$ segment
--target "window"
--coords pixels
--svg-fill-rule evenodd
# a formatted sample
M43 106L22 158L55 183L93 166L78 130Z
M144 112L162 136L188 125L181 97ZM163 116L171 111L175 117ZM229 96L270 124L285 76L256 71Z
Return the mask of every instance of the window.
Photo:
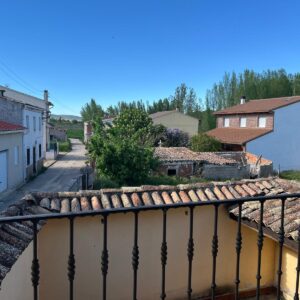
M29 131L30 127L29 117L27 114L26 119L26 127Z
M35 132L36 130L36 117L33 117L33 128Z
M27 166L30 165L30 148L28 148L27 151Z
M14 164L17 165L19 164L19 146L15 146L14 149Z
M265 128L266 126L266 117L259 117L258 122L258 127L261 128Z
M42 119L43 118L39 117L39 131L41 131L42 125Z
M246 127L247 119L246 117L241 117L240 120L240 127Z
M171 168L173 169L168 169L168 176L176 176L177 174L177 169L175 168Z
M39 158L41 158L42 154L41 144L39 144Z
M225 117L224 120L224 127L229 127L230 125L230 119L227 117Z

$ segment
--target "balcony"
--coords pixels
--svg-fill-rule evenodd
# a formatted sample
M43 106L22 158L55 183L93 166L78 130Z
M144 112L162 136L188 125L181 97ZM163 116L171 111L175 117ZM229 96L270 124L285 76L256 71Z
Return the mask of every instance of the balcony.
M0 240L1 252L0 256L1 284L0 299L8 300L29 299L240 299L267 299L298 298L299 284L299 223L300 193L290 193L289 186L280 181L272 180L251 180L233 183L199 184L174 187L169 186L128 188L96 191L49 193L37 193L30 195L9 209L1 219Z

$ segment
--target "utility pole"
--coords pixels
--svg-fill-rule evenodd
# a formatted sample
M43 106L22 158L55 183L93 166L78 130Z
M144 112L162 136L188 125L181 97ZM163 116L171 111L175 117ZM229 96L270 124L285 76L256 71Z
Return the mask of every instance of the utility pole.
M44 150L45 152L48 150L50 139L49 130L48 123L49 125L50 113L50 105L51 107L53 106L51 102L49 100L49 95L48 90L44 90L45 111L44 122L45 120L44 133Z

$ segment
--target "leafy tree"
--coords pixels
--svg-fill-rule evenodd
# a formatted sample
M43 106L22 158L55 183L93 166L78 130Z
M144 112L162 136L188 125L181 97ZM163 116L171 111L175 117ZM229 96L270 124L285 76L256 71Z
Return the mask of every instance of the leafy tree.
M217 140L216 139L205 134L199 134L194 136L193 136L191 140L191 148L193 151L200 152L213 152L220 151L221 149L221 143Z
M178 129L167 129L166 131L165 138L162 145L166 147L186 147L188 146L190 141L189 136L188 134Z
M105 128L103 124L99 119L94 122L94 134L91 139L88 148L90 156L96 163L96 167L99 174L117 182L121 185L128 185L141 184L148 176L150 172L156 168L157 164L157 160L154 156L153 144L155 135L155 128L150 117L142 110L133 108L127 109L120 113L114 122L114 126L110 128Z
M82 120L83 122L88 121L92 121L96 119L98 117L102 117L104 116L104 112L100 104L99 106L94 99L90 99L92 100L90 102L85 104L83 108L82 106L81 113Z
M132 185L141 184L149 175L150 171L156 167L157 161L154 157L153 148L146 148L140 145L137 141L130 138L123 139L110 139L105 141L101 150L101 155L97 156L96 165L100 173L116 181L121 185Z
M126 109L120 113L120 114L114 121L114 125L111 129L111 131L115 136L119 136L123 139L129 138L135 140L142 145L146 145L153 146L153 139L152 135L153 131L153 121L145 111L135 108L130 109Z

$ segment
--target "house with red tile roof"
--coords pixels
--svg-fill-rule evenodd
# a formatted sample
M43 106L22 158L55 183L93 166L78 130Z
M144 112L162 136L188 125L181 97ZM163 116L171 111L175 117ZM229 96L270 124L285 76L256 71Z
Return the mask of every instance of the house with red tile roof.
M23 157L22 153L23 145L23 133L25 129L23 126L3 121L0 120L0 194L5 191L13 188L17 186L23 182L24 178L23 173Z
M215 112L217 127L206 133L222 142L224 150L231 151L245 151L266 157L273 161L274 168L279 170L300 169L300 157L299 153L300 145L300 124L299 120L300 110L300 96L287 97L264 99L253 100L246 102L244 97L241 100L241 104Z

